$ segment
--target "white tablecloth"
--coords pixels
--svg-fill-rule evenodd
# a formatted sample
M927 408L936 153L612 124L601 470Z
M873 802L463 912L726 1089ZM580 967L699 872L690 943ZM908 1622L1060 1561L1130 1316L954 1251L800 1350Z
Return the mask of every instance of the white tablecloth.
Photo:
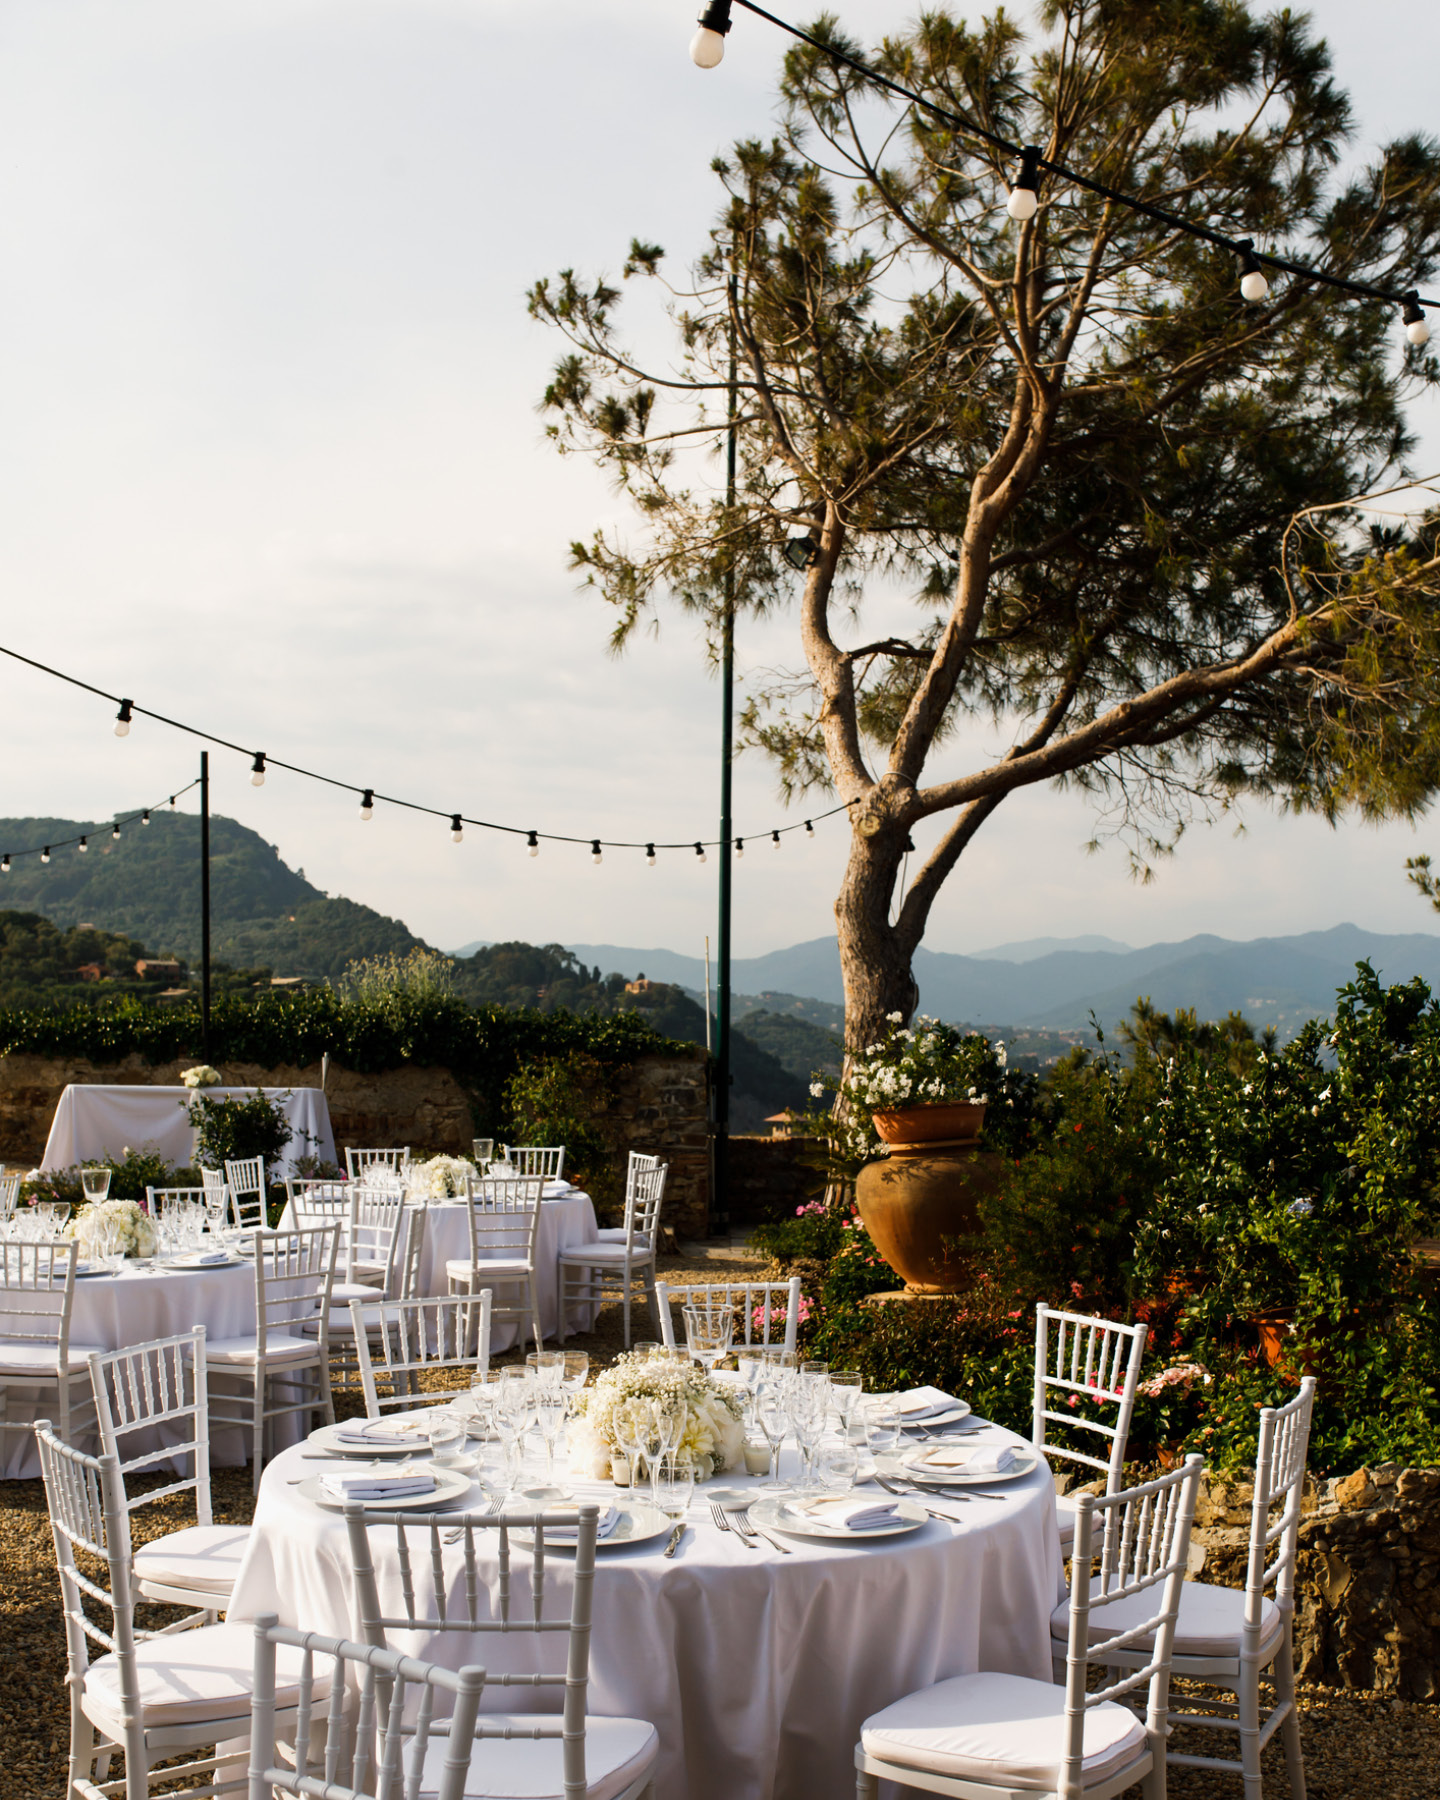
M552 1343L559 1328L559 1254L566 1246L594 1240L598 1224L589 1195L575 1188L562 1196L543 1200L536 1249L537 1286L542 1330ZM466 1202L434 1200L430 1203L419 1277L420 1292L428 1296L448 1293L447 1261L470 1259L470 1241ZM521 1329L514 1321L501 1320L492 1329L491 1350L498 1353L515 1345ZM571 1304L568 1327L573 1333L592 1329L595 1309L587 1304ZM520 1287L512 1286L497 1291L496 1304L519 1304ZM292 1222L290 1207L286 1207L281 1226L289 1229ZM495 1255L513 1254L513 1248L496 1247Z
M202 1323L213 1340L254 1334L255 1326L254 1271L248 1266L182 1272L127 1268L118 1275L77 1278L70 1336L71 1363L81 1365L90 1350L115 1350L183 1333ZM32 1435L8 1431L0 1441L4 1479L37 1477L40 1472ZM35 1403L30 1405L22 1388L9 1387L7 1396L8 1416L11 1422L55 1415L53 1394L35 1390ZM248 1459L249 1437L237 1431L225 1431L212 1441L212 1462L223 1465L243 1464ZM282 1437L291 1441L299 1428L283 1417L275 1423ZM88 1381L71 1391L76 1406L88 1391ZM134 1439L127 1453L138 1453L139 1441ZM93 1450L96 1446L86 1438L81 1447Z
M959 1524L929 1522L912 1534L853 1545L789 1539L793 1554L750 1549L712 1525L701 1486L677 1557L663 1560L663 1543L600 1552L595 1584L589 1711L651 1720L661 1736L656 1791L668 1800L849 1800L854 1792L853 1749L863 1717L909 1692L953 1675L991 1669L1051 1680L1049 1615L1064 1594L1052 1481L1044 1464L1029 1476L954 1508ZM251 1542L228 1617L234 1622L272 1611L288 1624L354 1638L359 1632L343 1519L301 1498L288 1482L321 1466L300 1463L291 1450L265 1471ZM401 1648L455 1667L469 1660L514 1670L536 1665L501 1659L535 1641L406 1633ZM400 1611L393 1533L372 1534L383 1608ZM559 1554L546 1567L557 1583L557 1616L570 1604L566 1560ZM449 1548L446 1559L457 1582L464 1562ZM610 1491L582 1485L582 1496Z
M126 1148L158 1151L174 1167L193 1163L195 1133L181 1105L195 1098L197 1091L181 1086L71 1084L62 1091L41 1164L42 1169L64 1168L105 1154L119 1159ZM326 1096L319 1088L263 1089L272 1100L278 1100L294 1135L284 1153L268 1171L277 1181L291 1173L294 1159L309 1154L334 1162L335 1149ZM198 1091L210 1098L247 1098L253 1089L214 1087Z

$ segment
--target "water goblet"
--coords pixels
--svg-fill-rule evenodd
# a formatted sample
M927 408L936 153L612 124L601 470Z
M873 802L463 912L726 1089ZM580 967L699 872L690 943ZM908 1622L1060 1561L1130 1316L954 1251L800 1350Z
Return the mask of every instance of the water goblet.
M661 1511L672 1526L679 1524L687 1515L694 1491L695 1473L693 1463L687 1458L682 1459L672 1451L657 1458L651 1470L651 1492L653 1503Z
M472 1150L473 1158L482 1174L494 1158L494 1138L472 1138Z
M803 1381L792 1384L787 1403L791 1425L802 1455L801 1488L808 1488L814 1484L814 1454L828 1415L828 1388L822 1389L816 1381Z
M108 1197L112 1171L107 1167L84 1167L81 1172L82 1189L86 1200L92 1203L104 1201Z
M729 1352L735 1321L733 1309L728 1306L711 1308L685 1307L683 1311L688 1350L691 1357L702 1364L708 1374L712 1372L716 1363Z
M546 1450L546 1484L553 1485L556 1444L564 1427L568 1410L567 1398L561 1390L545 1386L537 1394L534 1407L536 1422Z
M843 1436L848 1432L849 1425L863 1389L863 1374L852 1371L837 1372L830 1376L831 1403L839 1417Z
M770 1455L769 1473L760 1486L767 1489L775 1489L784 1486L778 1476L778 1460L780 1447L791 1426L786 1396L778 1383L765 1383L758 1389L753 1405L754 1420L769 1447Z
M563 1352L540 1350L526 1355L526 1366L537 1389L547 1389L558 1390L563 1379L565 1365Z
M588 1378L589 1361L588 1354L582 1351L563 1351L564 1367L561 1382L563 1389L570 1393L577 1393L585 1388Z
M807 1360L800 1363L800 1372L803 1377L814 1379L828 1378L829 1372L829 1365L827 1361L813 1360Z
M737 1361L741 1382L749 1395L753 1397L766 1371L768 1359L763 1346L747 1345L738 1350Z

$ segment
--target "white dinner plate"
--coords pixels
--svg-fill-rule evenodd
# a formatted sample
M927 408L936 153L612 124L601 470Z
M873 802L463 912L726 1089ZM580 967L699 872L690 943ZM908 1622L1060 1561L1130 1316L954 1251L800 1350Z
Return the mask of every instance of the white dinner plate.
M941 1413L914 1421L906 1420L902 1414L902 1430L913 1432L927 1431L958 1422L972 1414L970 1404L962 1400L955 1400L951 1406Z
M429 1449L429 1438L414 1432L409 1443L398 1446L379 1444L367 1449L339 1438L340 1426L325 1425L312 1432L306 1441L316 1449L335 1456L362 1458L393 1458L416 1454ZM347 1428L357 1429L363 1421L347 1422Z
M795 1536L853 1543L899 1535L913 1531L928 1523L929 1515L924 1506L907 1497L896 1499L897 1521L893 1524L864 1531L855 1531L833 1523L816 1519L803 1510L803 1504L779 1495L757 1501L750 1508L750 1517L755 1523Z
M1031 1473L1041 1461L1038 1453L1028 1446L1011 1445L1016 1462L1006 1471L977 1471L972 1473L962 1468L950 1470L927 1466L923 1461L924 1450L911 1451L900 1457L883 1459L882 1466L932 1485L974 1486L1013 1481ZM948 1454L970 1454L981 1446L965 1446L944 1447Z
M93 1278L112 1275L116 1272L104 1266L83 1265L77 1264L75 1271L76 1279Z
M222 1261L214 1261L203 1263L187 1260L182 1258L154 1259L154 1266L167 1271L184 1272L204 1272L241 1266L245 1259L238 1256L228 1256Z
M473 1477L459 1470L446 1467L435 1467L427 1471L434 1475L435 1487L433 1492L353 1502L366 1510L391 1511L439 1511L453 1507L476 1487ZM347 1503L325 1491L322 1476L315 1476L300 1483L296 1492L327 1510L342 1511ZM383 1464L376 1474L388 1474L394 1471Z
M611 1533L597 1539L597 1551L632 1546L649 1542L667 1534L673 1528L672 1522L660 1509L647 1502L618 1500L614 1503L620 1515ZM516 1542L528 1547L533 1544L535 1534L526 1528L510 1533ZM547 1533L545 1541L547 1550L563 1550L575 1547L574 1543L557 1540Z

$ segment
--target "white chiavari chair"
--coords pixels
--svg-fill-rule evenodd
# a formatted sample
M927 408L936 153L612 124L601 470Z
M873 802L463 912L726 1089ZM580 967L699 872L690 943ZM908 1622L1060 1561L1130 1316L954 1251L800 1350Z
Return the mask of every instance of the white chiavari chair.
M631 1337L631 1311L637 1287L643 1295L653 1328L664 1331L654 1285L658 1235L658 1221L669 1165L656 1162L654 1168L637 1170L628 1181L625 1222L617 1239L599 1233L596 1239L566 1246L558 1258L560 1294L559 1341L563 1343L568 1332L571 1305L597 1305L618 1300L623 1308L623 1345L628 1350Z
M733 1344L773 1346L788 1352L795 1352L801 1293L801 1277L795 1276L786 1281L700 1284L684 1285L657 1281L656 1288L662 1343L668 1348L677 1348L672 1307L731 1307L743 1323L743 1334L737 1332ZM683 1333L678 1346L684 1348Z
M233 1222L238 1226L250 1228L267 1226L267 1186L264 1159L257 1158L226 1160L224 1167L225 1179L230 1192Z
M73 1343L70 1339L78 1248L73 1242L45 1241L28 1243L8 1242L0 1246L0 1432L31 1431L34 1414L34 1389L41 1390L41 1405L53 1393L62 1437L69 1443L76 1436L76 1400L88 1424L88 1355L105 1346ZM14 1421L9 1418L8 1403L13 1389L27 1416ZM83 1383L77 1396L71 1390Z
M450 1404L489 1368L491 1325L491 1293L487 1290L455 1296L417 1297L368 1308L353 1300L349 1306L367 1419L381 1418L385 1409ZM447 1372L456 1385L436 1386L435 1377ZM382 1394L376 1373L384 1380L388 1391ZM379 1347L378 1371L375 1348Z
M479 1645L488 1637L507 1644L533 1635L539 1665L546 1637L560 1639L566 1651L563 1673L486 1673L487 1685L531 1695L548 1688L564 1690L560 1711L482 1711L476 1719L466 1794L505 1797L539 1795L588 1800L654 1800L653 1779L659 1741L654 1725L642 1720L598 1717L587 1713L587 1696L598 1506L588 1502L566 1515L455 1515L419 1520L412 1514L345 1508L362 1636L378 1649L387 1646L388 1632L456 1633ZM398 1612L383 1606L375 1554L377 1542L398 1577L386 1581L385 1596L402 1601ZM546 1527L566 1530L566 1576L557 1582L555 1546L546 1547ZM511 1568L524 1554L512 1546L513 1530L533 1532L528 1574ZM393 1720L400 1706L381 1690L376 1699L381 1719ZM422 1781L420 1793L435 1791Z
M196 1521L148 1541L133 1554L133 1578L140 1597L199 1608L208 1624L227 1606L250 1535L248 1526L217 1526L213 1521L204 1325L188 1333L104 1354L92 1353L88 1360L102 1456L115 1457L129 1513L193 1493ZM134 1495L129 1488L131 1477L165 1475L162 1485Z
M230 1188L223 1171L205 1167L200 1170L205 1195L221 1202L224 1208L224 1215L230 1224L238 1224L239 1220L235 1214Z
M1315 1380L1306 1376L1299 1394L1285 1406L1261 1411L1245 1588L1239 1589L1192 1581L1183 1585L1174 1637L1172 1671L1192 1681L1227 1691L1234 1699L1222 1702L1189 1696L1170 1712L1171 1732L1188 1724L1237 1733L1240 1757L1231 1759L1169 1751L1170 1765L1219 1770L1242 1775L1245 1800L1262 1800L1261 1753L1276 1731L1281 1731L1294 1800L1304 1800L1305 1780L1295 1693L1293 1638L1295 1569ZM1128 1667L1144 1657L1149 1639L1140 1640L1104 1658L1116 1667ZM1277 1702L1262 1719L1260 1678L1269 1669ZM1125 1618L1128 1601L1116 1610Z
M908 1696L865 1720L856 1750L857 1800L877 1800L881 1780L966 1800L1105 1800L1143 1782L1148 1800L1163 1796L1171 1653L1203 1461L1198 1455L1159 1480L1101 1497L1082 1495L1077 1506L1072 1568L1082 1571L1065 1612L1066 1669L1063 1684L995 1672L955 1677ZM1109 1665L1142 1632L1149 1646L1123 1676ZM1104 1685L1092 1691L1087 1678L1094 1665L1110 1669ZM1121 1701L1145 1688L1143 1718Z
M566 1151L566 1146L507 1146L502 1144L501 1149L506 1161L524 1177L539 1176L544 1179L558 1181L562 1180Z
M1105 1475L1107 1492L1116 1493L1122 1484L1127 1443L1148 1332L1146 1324L1126 1325L1092 1316L1061 1312L1041 1303L1037 1305L1032 1442L1049 1460L1060 1457ZM1104 1457L1048 1441L1047 1424L1058 1423L1101 1439ZM1063 1496L1056 1502L1062 1549L1068 1551L1074 1535L1075 1500ZM1113 1425L1090 1415L1097 1408L1116 1408Z
M259 1231L254 1234L255 1334L206 1342L206 1371L250 1389L250 1395L215 1392L211 1401L211 1422L249 1429L252 1435L253 1479L257 1493L264 1459L266 1427L283 1416L317 1413L325 1424L335 1422L329 1383L329 1313L340 1227L329 1224L306 1231ZM313 1336L304 1328L314 1321Z
M66 1633L71 1722L67 1800L142 1800L155 1791L239 1794L245 1784L245 1753L218 1753L214 1747L244 1737L252 1713L253 1630L240 1624L178 1625L151 1632L136 1627L129 1520L117 1458L90 1456L66 1445L43 1420L35 1430L56 1552ZM286 1648L277 1659L273 1704L277 1724L288 1726L296 1714L303 1656ZM106 1782L112 1757L124 1756L122 1780ZM77 1552L103 1566L104 1580L80 1565ZM321 1677L315 1690L329 1691Z
M386 1148L352 1148L347 1146L345 1153L348 1176L353 1180L362 1179L372 1172L387 1170L396 1175L403 1175L411 1161L410 1146Z
M452 1259L446 1263L447 1284L452 1295L477 1291L481 1288L522 1290L522 1296L492 1307L492 1319L519 1320L522 1344L527 1324L537 1349L543 1345L536 1262L543 1178L535 1177L472 1180L468 1184L468 1218L471 1252L468 1259Z

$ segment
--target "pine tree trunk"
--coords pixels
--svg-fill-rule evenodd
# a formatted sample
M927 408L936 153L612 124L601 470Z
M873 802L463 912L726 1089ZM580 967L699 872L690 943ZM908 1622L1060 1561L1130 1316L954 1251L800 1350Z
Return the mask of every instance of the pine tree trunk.
M846 1011L845 1037L847 1058L883 1037L888 1014L899 1012L908 1023L919 1001L911 966L913 945L904 941L889 919L900 852L890 830L874 837L854 836L845 876L835 907Z

